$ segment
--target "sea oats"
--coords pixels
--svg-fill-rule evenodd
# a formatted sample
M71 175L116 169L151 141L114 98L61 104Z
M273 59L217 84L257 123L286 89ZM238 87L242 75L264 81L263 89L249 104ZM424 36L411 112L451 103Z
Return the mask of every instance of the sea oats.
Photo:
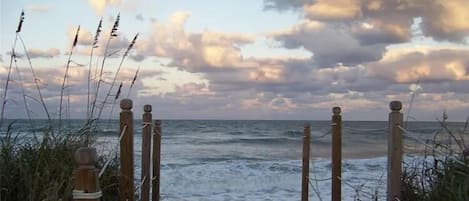
M17 33L21 32L23 21L24 23L24 11L22 11L20 17L20 19L16 32Z

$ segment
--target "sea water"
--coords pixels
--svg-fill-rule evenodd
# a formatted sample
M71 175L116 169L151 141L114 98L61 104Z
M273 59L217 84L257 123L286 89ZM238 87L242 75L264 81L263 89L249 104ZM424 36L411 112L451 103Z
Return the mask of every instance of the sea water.
M173 201L232 200L247 201L269 200L276 201L301 200L302 145L303 127L306 121L302 121L202 120L162 120L161 169L161 200ZM342 131L342 151L343 155L342 174L342 200L374 200L375 196L380 200L385 200L386 189L387 137L387 122L344 121ZM330 200L331 194L331 138L329 121L309 121L311 128L311 154L309 195L311 200ZM101 122L95 146L99 153L111 154L116 152L119 132L118 120ZM441 130L441 126L436 122L413 122L407 125L408 129L414 131L412 138L427 139L433 137L436 131ZM141 159L141 121L134 121L135 181L137 187L140 183ZM423 147L418 142L405 138L405 147ZM85 121L74 120L68 124L77 128ZM451 127L463 127L464 123L453 123ZM413 156L408 153L404 160L412 160ZM31 131L16 129L25 134Z

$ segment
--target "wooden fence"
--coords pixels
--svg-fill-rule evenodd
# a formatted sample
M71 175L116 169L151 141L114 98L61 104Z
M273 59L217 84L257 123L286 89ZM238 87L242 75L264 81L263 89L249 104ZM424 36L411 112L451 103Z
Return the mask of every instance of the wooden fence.
M143 122L142 137L142 164L140 201L150 201L150 184L151 186L151 201L159 201L160 197L160 168L161 136L161 120L156 120L152 125L152 107L145 104L142 118ZM133 142L133 122L132 101L129 99L123 99L120 104L122 110L120 114L120 137L119 135L120 149L119 201L135 201L134 185ZM401 164L402 162L402 130L398 128L403 125L403 114L399 111L403 108L401 102L393 100L390 104L390 110L388 122L388 145L387 186L387 201L394 201L400 200L400 182L402 174ZM74 182L73 199L76 201L98 201L102 194L99 186L98 177L98 171L94 166L96 159L96 152L93 148L83 147L77 150L75 154L75 159L78 165L74 172ZM334 107L332 110L331 130L332 134L332 170L331 201L339 201L342 199L341 192L342 130L341 107ZM309 201L309 169L310 149L311 145L310 128L310 124L305 124L303 131L302 183L302 190L301 201Z
M402 174L401 163L402 165L402 130L398 128L403 125L403 115L400 111L402 108L402 103L399 101L392 101L390 104L390 111L388 121L388 148L387 177L387 201L397 201L401 199L400 190L400 185ZM341 173L342 151L341 128L342 122L340 113L341 113L340 107L334 107L331 124L332 140L332 170L331 201L339 201L342 199L341 192ZM304 128L303 158L302 201L308 201L309 196L308 193L308 184L309 180L308 173L304 173L309 171L309 162L304 162L305 158L309 159L309 154L304 151L310 147L309 140L310 130L309 125Z

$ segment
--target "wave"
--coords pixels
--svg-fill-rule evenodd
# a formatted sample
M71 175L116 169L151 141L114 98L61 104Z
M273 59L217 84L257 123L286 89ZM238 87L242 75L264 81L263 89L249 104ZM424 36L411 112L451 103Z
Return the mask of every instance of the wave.
M301 193L301 160L271 161L259 161L242 159L238 160L208 161L204 159L201 161L187 161L180 163L163 163L161 171L161 179L162 197L166 200L256 200L299 200ZM362 190L374 193L374 189L378 190L379 199L385 199L385 188L386 174L382 175L386 167L386 157L381 157L366 159L353 159L344 161L342 179L350 185L343 185L343 200L352 200L356 192L353 186L361 186ZM330 195L330 160L323 158L316 158L311 160L310 171L310 178L319 180L316 184L313 180L312 184L319 188L323 199L327 199ZM313 200L317 198L315 193L311 193L309 198Z
M228 144L255 144L270 145L281 144L296 143L301 141L301 138L295 139L297 138L277 137L245 137L247 138L243 138L221 139L199 139L198 141L194 141L198 144L203 144L210 145L215 144L219 145Z

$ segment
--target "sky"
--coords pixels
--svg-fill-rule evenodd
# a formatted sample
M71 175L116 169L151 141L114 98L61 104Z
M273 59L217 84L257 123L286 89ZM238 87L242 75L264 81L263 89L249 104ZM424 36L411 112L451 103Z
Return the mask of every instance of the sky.
M97 111L102 102L106 99L101 118L118 118L119 102L122 98L132 98L135 115L141 116L144 104L152 104L154 118L167 119L245 119L326 120L331 118L333 106L341 106L344 120L386 120L389 112L389 101L402 100L404 114L409 120L428 121L441 120L444 110L451 121L465 121L469 114L469 6L469 0L227 0L220 1L145 0L0 0L0 55L1 99L4 97L9 69L11 81L6 93L5 118L25 118L28 110L32 118L46 118L46 112L40 101L38 88L52 118L86 118L89 114L88 100L97 97ZM100 19L102 19L102 27L95 47L93 44ZM114 37L109 36L119 14L119 23ZM24 19L20 32L16 33L22 10ZM125 53L137 33L138 37L130 50ZM88 73L90 69L91 75L90 90L88 93ZM79 25L76 47L72 45ZM100 80L100 88L96 97L97 80ZM63 86L67 63L69 69ZM11 60L13 47L16 59ZM137 80L131 84L138 69ZM116 97L121 82L121 93ZM63 106L60 110L61 91Z

